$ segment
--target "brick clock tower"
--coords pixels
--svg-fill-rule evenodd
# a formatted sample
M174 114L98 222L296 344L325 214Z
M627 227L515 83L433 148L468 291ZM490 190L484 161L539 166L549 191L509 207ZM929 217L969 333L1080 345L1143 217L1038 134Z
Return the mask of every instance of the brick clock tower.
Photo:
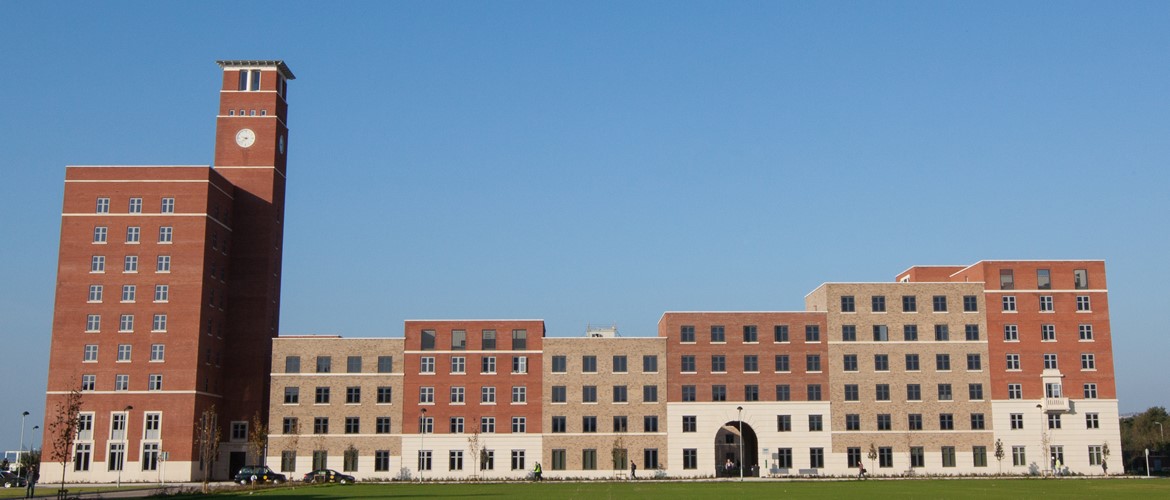
M60 477L61 458L67 458L67 482L191 480L222 477L260 456L248 455L247 440L253 415L266 422L272 345L278 330L287 145L287 81L295 77L281 60L218 60L222 75L213 166L67 166L46 404L45 443L52 442L58 408L72 390L81 389L80 424L73 447L63 452L46 446L42 477ZM208 470L199 462L196 432L202 413L214 405L222 439L215 469Z

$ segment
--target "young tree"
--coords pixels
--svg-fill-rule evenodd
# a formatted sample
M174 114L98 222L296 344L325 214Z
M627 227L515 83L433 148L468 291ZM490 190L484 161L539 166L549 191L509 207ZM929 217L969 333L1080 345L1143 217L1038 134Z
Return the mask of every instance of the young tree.
M1108 442L1104 442L1102 449L1102 464L1103 472L1106 476L1108 467L1107 463L1111 453Z
M68 392L63 399L56 404L54 414L54 419L49 425L53 453L60 460L62 468L62 474L60 490L64 490L65 478L67 467L70 460L70 454L79 429L79 417L82 400L82 395L76 384L72 384L75 388Z
M212 405L203 411L196 429L200 463L203 467L202 491L207 494L211 472L219 455L220 433L220 428L218 424L218 416L214 405Z
M997 460L999 464L999 474L1002 474L1002 462L1005 456L1004 446L1001 439L997 439L996 443L995 441L994 455Z
M871 470L876 468L875 462L878 457L878 453L875 446L872 442L868 451L867 456L871 462Z
M261 419L259 412L257 410L252 417L248 439L248 452L254 458L250 463L266 465L266 452L268 437L268 427Z
M478 477L478 471L479 455L481 448L481 444L479 438L479 427L477 426L475 430L468 439L470 453L472 461L472 472L471 476L473 480Z
M626 465L625 460L627 451L624 446L624 442L619 434L614 440L611 451L611 455L614 471L614 475L617 476L624 474Z

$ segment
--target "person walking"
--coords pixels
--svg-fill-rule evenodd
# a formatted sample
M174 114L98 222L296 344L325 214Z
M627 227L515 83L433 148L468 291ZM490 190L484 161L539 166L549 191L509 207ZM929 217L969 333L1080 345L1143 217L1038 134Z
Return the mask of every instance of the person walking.
M25 498L33 498L35 495L35 485L39 478L38 466L34 464L29 469L26 478L27 482Z
M867 478L865 476L867 471L866 470L863 464L860 460L858 463L858 467L859 471L858 476L859 480L863 480Z
M631 460L630 465L630 475L631 479L636 479L636 471L637 467L635 462Z
M534 470L534 480L538 482L542 481L542 468L540 463L536 462Z

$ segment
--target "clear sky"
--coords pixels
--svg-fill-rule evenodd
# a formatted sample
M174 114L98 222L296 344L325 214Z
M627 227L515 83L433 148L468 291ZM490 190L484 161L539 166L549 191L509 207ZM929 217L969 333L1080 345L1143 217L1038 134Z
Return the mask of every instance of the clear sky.
M0 1L0 235L0 374L0 449L18 447L20 411L32 412L27 428L42 422L65 164L210 164L220 79L216 59L285 59L298 78L290 84L290 154L281 333L333 333L348 336L402 336L403 319L542 318L550 336L582 335L587 324L617 324L623 335L650 336L666 310L802 310L803 296L824 281L887 281L912 264L968 264L985 259L1106 259L1121 411L1130 412L1168 403L1170 211L1170 7L1164 2L414 2L58 2Z

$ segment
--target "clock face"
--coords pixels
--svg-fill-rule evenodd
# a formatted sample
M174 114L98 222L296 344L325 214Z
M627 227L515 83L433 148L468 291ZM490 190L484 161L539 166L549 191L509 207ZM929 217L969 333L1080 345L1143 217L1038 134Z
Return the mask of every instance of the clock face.
M285 152L285 138L283 135L279 137L278 146L280 154L284 154Z
M256 139L256 134L251 129L245 128L237 132L235 139L237 143L240 147L247 148L254 144Z

